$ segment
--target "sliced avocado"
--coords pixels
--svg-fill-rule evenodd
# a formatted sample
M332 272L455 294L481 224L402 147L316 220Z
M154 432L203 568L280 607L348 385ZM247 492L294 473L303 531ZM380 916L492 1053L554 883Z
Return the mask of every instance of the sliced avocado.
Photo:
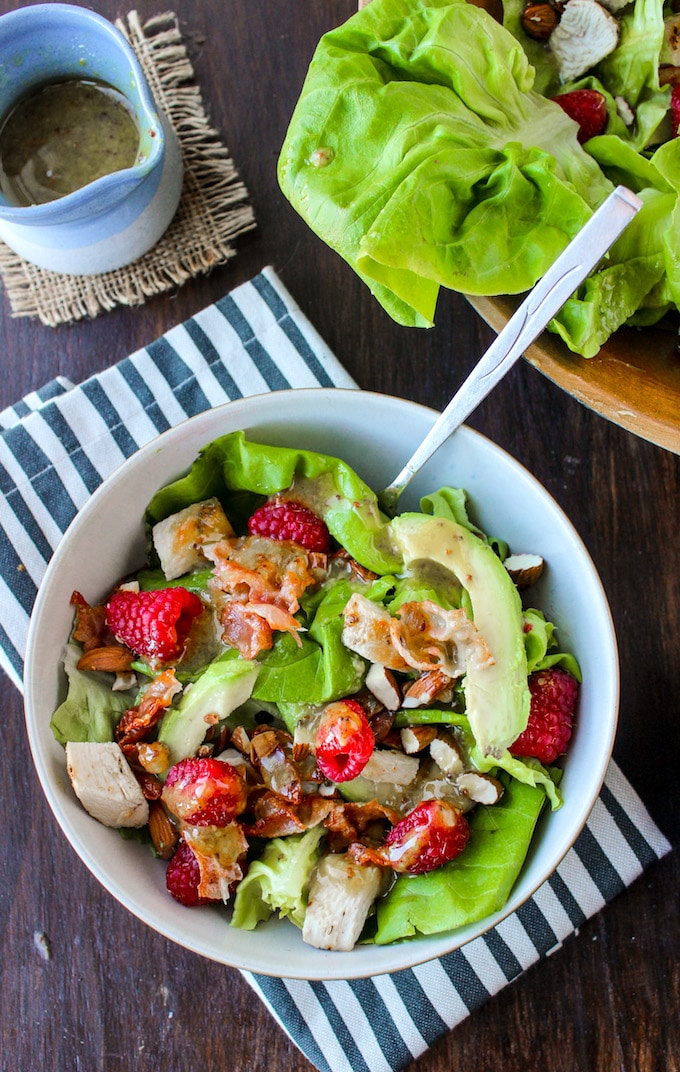
M177 707L169 709L161 721L158 739L169 748L171 765L183 758L194 755L205 738L208 728L205 716L215 714L221 722L250 698L259 670L259 664L237 657L222 657L213 661L196 682L186 689Z
M500 755L526 727L530 704L526 655L523 637L523 622L520 596L509 574L492 549L471 531L449 519L417 514L403 514L394 519L389 525L394 546L403 557L405 571L417 573L421 562L434 562L455 575L468 594L474 622L494 657L494 665L482 669L468 668L463 683L467 714L474 737L483 754Z

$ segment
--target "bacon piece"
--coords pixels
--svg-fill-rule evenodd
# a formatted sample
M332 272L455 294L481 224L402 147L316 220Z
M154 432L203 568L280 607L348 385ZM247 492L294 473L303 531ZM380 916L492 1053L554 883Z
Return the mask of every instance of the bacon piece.
M106 607L102 604L91 606L78 591L73 591L71 598L71 603L76 609L76 617L73 638L82 645L84 652L103 647L114 642L114 639L106 624Z
M318 582L310 567L309 555L298 545L290 541L273 541L259 536L248 536L236 542L222 541L204 549L204 553L214 564L213 584L226 594L244 603L253 602L271 603L284 608L293 614L299 609L299 598L307 588Z
M376 799L366 802L349 802L335 803L324 823L329 832L331 851L336 852L344 851L350 844L361 841L373 825L378 822L394 825L399 821L401 815L394 809L381 804Z
M298 804L285 800L280 794L267 790L254 801L253 812L255 819L253 823L244 825L246 835L267 838L281 837L303 832L323 821L334 806L334 800L315 794L306 794Z
M115 730L115 737L121 749L128 758L136 756L136 746L160 720L165 710L171 705L173 697L183 688L175 676L174 668L168 668L151 681L139 704L129 709L124 713Z
M439 668L453 678L461 676L469 663L479 670L494 664L494 660L483 637L463 609L449 610L442 608L431 600L406 602L399 608L399 617L391 620L390 627L391 639L397 651L411 667L424 671Z
M230 601L225 604L221 612L220 619L222 630L222 638L226 644L237 649L244 659L253 659L262 651L269 650L273 643L273 634L269 623L261 616L249 610L246 604L235 601Z

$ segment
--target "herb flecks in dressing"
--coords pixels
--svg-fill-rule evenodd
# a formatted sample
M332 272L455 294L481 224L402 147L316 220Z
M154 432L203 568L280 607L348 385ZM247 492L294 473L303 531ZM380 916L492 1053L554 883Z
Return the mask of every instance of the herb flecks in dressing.
M134 166L139 148L139 133L126 98L112 87L92 80L74 79L43 86L18 102L5 118L0 129L0 190L12 204L23 207L52 201L71 193L106 175Z

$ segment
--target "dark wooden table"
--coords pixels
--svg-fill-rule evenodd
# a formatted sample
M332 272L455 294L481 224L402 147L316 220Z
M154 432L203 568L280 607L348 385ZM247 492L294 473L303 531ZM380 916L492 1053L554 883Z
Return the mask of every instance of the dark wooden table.
M62 836L41 794L28 751L20 698L6 678L0 685L2 700L0 764L0 1066L4 1072L144 1072L305 1070L312 1068L234 970L201 960L138 923L97 884ZM54 330L27 319L13 319L2 297L0 407L61 372L76 381L121 359L271 263L321 334L362 387L406 397L441 409L493 334L461 296L442 295L436 328L428 332L399 328L389 320L347 266L315 238L284 200L276 185L276 156L317 39L352 14L357 0L177 0L176 6L212 122L222 131L252 196L259 229L239 241L239 254L228 266L134 310L120 309L92 321ZM649 444L584 408L523 361L476 412L470 423L507 449L541 480L570 516L587 544L608 593L621 647L622 701L615 756L674 845L680 840L680 626L680 457ZM521 1072L674 1072L680 1069L680 868L676 851L656 865L586 926L566 947L494 998L417 1062L418 1071ZM119 1L97 0L91 5L110 19L126 13ZM164 9L153 0L138 0L142 19ZM46 934L52 950L48 960L35 943L35 934ZM1 0L0 13L21 6Z

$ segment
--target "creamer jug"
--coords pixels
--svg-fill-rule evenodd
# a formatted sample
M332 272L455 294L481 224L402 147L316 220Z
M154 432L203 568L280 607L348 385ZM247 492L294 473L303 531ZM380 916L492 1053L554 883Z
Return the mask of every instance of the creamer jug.
M109 271L131 263L154 246L172 221L181 195L183 171L180 147L167 118L158 111L136 56L123 35L110 22L86 8L52 2L19 9L0 17L0 237L11 249L35 265L62 273L90 275Z

